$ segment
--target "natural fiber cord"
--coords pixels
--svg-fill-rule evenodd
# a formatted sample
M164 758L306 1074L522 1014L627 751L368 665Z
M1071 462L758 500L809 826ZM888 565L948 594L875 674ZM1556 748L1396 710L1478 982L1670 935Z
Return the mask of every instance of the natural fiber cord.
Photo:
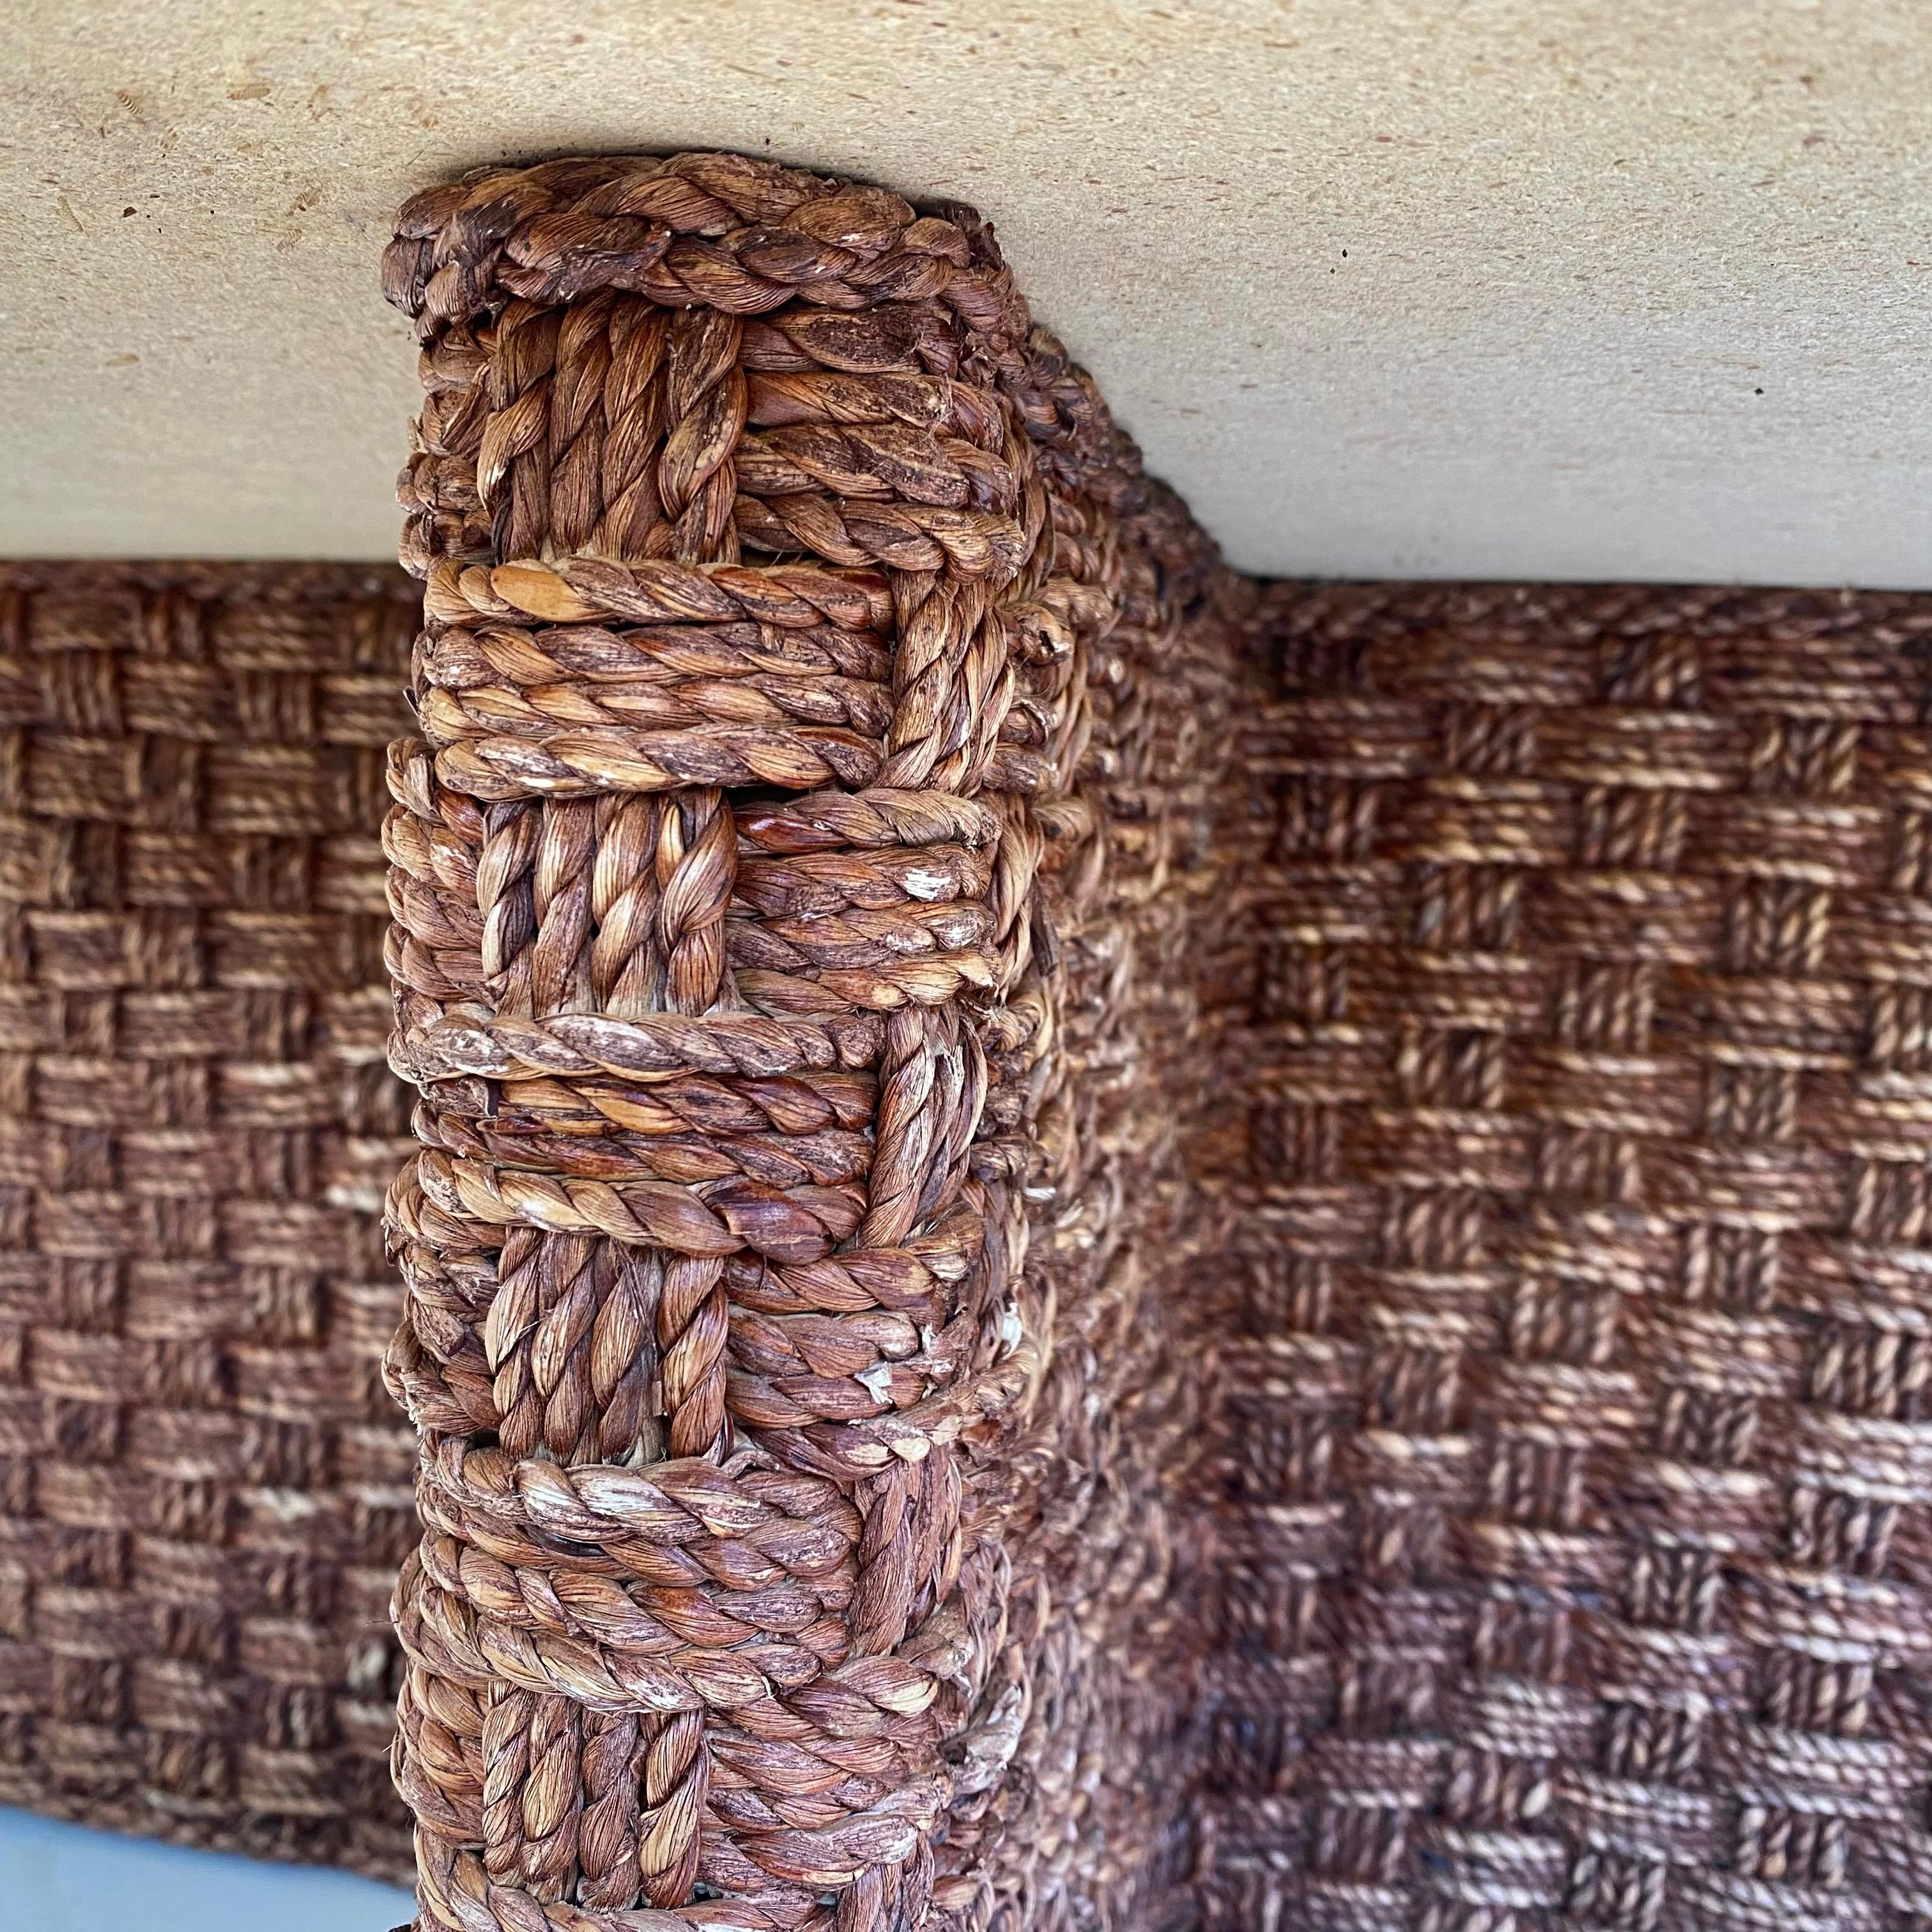
M412 1540L409 1447L375 1372L395 1307L376 1210L406 1144L406 1108L382 1066L381 748L406 717L395 694L414 621L406 580L391 572L317 566L0 565L0 1802L202 1844L400 1874L410 1858L404 1820L377 1764L397 1672L382 1611L392 1573Z
M1208 975L1226 1105L1194 1154L1218 1250L1184 1304L1210 1416L1188 1484L1201 1629L1202 1870L1210 1927L1814 1928L1918 1932L1932 1924L1928 1505L1932 1467L1932 598L1807 592L1282 585L1265 599L1217 845L1231 915Z
M4 576L0 725L0 1798L213 1843L392 1869L395 1822L375 1760L400 1677L395 1778L415 1816L421 1932L1932 1932L1932 598L1811 592L1251 584L1230 573L1025 307L977 217L730 156L487 171L409 205L386 274L424 344L404 559L424 584L412 730L389 754L390 1058L416 1091L416 1151L387 1202L400 1289L380 1276L371 1208L399 1160L404 1089L381 1072L375 794L413 611L384 574L314 568L32 566ZM374 1367L400 1302L386 1378L418 1427L417 1480Z
M1177 1442L1179 1385L1149 1294L1173 1196L1164 1077L1192 1084L1181 960L1204 795L1200 764L1232 658L1231 581L1027 310L977 218L733 157L704 155L488 172L412 202L387 260L388 292L421 325L426 391L404 554L428 582L413 692L422 734L392 754L395 1066L419 1086L421 1154L390 1202L409 1300L391 1371L420 1429L424 1540L397 1596L406 1652L397 1779L418 1816L420 1924L454 1932L659 1924L856 1931L1060 1919L1076 1899L1136 1912L1167 1798L1148 1769L1162 1715L1144 1628L1168 1604L1160 1475Z

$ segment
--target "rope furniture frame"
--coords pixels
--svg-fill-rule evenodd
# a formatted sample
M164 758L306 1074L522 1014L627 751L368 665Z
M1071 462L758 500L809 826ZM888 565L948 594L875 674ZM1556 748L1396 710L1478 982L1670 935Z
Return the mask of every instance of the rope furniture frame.
M408 205L385 285L420 330L424 402L402 490L412 594L386 573L310 566L20 565L0 577L0 1798L176 1838L396 1873L411 1811L422 1932L1639 1932L1932 1928L1928 1056L1932 1044L1932 598L1878 593L1626 586L1255 584L1229 572L1024 304L976 216L733 155L487 170ZM415 1088L416 1152L386 1198L397 1282L378 1273L376 1208ZM406 657L414 733L383 754Z
M486 171L410 202L385 263L386 290L420 328L426 400L404 485L404 562L426 581L412 691L421 734L392 753L392 1064L419 1089L418 1155L388 1206L408 1300L388 1373L420 1428L423 1540L395 1600L406 1651L396 1778L416 1814L423 1928L884 1928L1056 1922L1089 1898L1135 1910L1160 1814L1138 1763L1103 1763L1161 1712L1135 1626L1166 1602L1159 1451L1180 1412L1135 1238L1162 1210L1162 1133L1138 1124L1154 1067L1130 975L1136 942L1173 949L1189 907L1171 848L1206 796L1181 739L1208 716L1190 692L1232 658L1232 582L1172 498L1147 484L1089 384L1030 320L986 227L964 209L920 215L897 196L724 154ZM1139 820L1141 846L1110 878L1108 822Z

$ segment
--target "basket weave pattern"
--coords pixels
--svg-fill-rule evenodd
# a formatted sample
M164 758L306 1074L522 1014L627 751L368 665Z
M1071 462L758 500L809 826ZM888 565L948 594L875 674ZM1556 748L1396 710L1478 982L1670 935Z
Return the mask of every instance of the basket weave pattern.
M1190 904L1180 832L1206 808L1195 746L1232 660L1231 583L1027 310L977 218L724 155L485 173L411 203L388 260L388 290L422 328L426 391L404 556L428 580L413 689L422 733L392 757L395 1067L421 1088L420 1155L390 1202L409 1299L391 1376L421 1427L423 1540L396 1599L406 1651L397 1777L418 1818L419 1924L454 1932L663 1924L852 1931L1058 1922L1080 1900L1136 1916L1162 1810L1144 1771L1164 1702L1134 1634L1167 1597L1161 1472L1180 1412L1136 1242L1174 1210L1170 1110L1150 1102L1164 1067L1186 1072L1186 1000L1144 1008L1135 955L1174 974Z
M1815 593L1279 586L1268 594L1220 847L1234 914L1211 988L1230 1102L1195 1158L1233 1240L1198 1318L1213 1413L1192 1480L1211 1632L1198 1717L1207 1922L1219 1928L1832 1928L1893 1932L1932 1924L1931 1314L1926 1279L1932 1188L1932 606L1924 598Z
M376 1210L406 1142L406 1109L382 1065L382 747L395 729L414 599L399 574L310 566L52 565L0 567L0 1802L258 1854L324 1859L394 1875L407 1868L408 1836L380 1762L397 1672L384 1600L412 1532L410 1448L376 1373L395 1304Z
M401 492L422 604L385 573L298 567L9 566L0 604L0 1803L393 1874L405 1859L382 1750L413 1814L422 1932L1931 1932L1932 599L1814 592L1252 584L1230 574L1025 307L978 218L727 155L486 172L410 203L385 280L422 331L425 404ZM406 668L416 732L382 754Z

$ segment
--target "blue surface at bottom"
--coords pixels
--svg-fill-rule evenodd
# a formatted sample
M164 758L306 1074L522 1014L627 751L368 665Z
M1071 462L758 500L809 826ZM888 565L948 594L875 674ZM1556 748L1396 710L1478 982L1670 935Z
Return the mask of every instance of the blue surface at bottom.
M0 1927L5 1932L96 1932L104 1925L139 1927L141 1932L383 1932L410 1920L413 1901L404 1891L343 1872L270 1863L109 1834L0 1808Z

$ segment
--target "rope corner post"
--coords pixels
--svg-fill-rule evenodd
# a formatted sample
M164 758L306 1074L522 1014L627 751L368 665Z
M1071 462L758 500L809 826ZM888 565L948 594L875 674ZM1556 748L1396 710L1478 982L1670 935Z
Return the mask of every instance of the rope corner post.
M1175 1207L1150 1096L1186 1052L1186 1021L1151 1022L1136 964L1175 955L1210 881L1191 854L1208 778L1195 734L1234 636L1235 583L1027 308L978 218L732 155L583 159L472 175L410 202L385 260L385 290L418 325L425 397L402 495L404 562L426 584L412 688L418 732L391 754L392 1062L418 1089L418 1155L392 1190L388 1224L407 1294L388 1379L418 1425L422 1539L395 1599L406 1653L395 1776L416 1816L422 1932L701 1925L745 1932L1058 1924L1078 1900L1124 1912L1186 1874L1141 1768L1174 1714L1148 1634L1166 1547L1162 1466L1184 1417L1136 1231Z

